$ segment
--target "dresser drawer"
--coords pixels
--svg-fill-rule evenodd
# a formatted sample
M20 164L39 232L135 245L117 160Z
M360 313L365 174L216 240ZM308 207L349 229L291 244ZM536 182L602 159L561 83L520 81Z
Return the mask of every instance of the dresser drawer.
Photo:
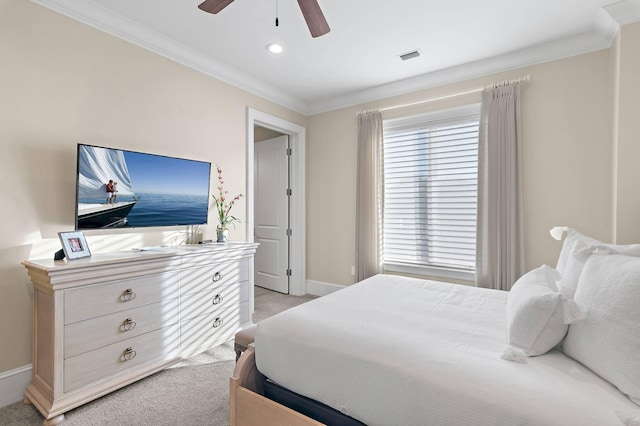
M248 261L243 260L238 262L222 263L209 266L182 270L180 278L181 286L181 294L189 294L212 289L230 284L249 280L249 274Z
M178 299L174 298L132 309L71 324L64 327L64 357L68 358L91 350L175 324L178 322Z
M248 302L242 302L242 303L227 307L218 311L207 314L188 320L181 322L181 345L184 353L191 354L205 350L230 339L234 336L240 325L250 321L249 315Z
M180 310L181 314L181 320L189 319L209 313L220 312L227 308L248 300L248 281L244 281L239 283L219 287L211 291L195 293L181 296Z
M179 346L178 331L178 324L135 337L66 359L64 363L64 392L68 392L109 376L120 373L125 370L155 359L169 359L175 357Z
M167 272L167 273L151 275L128 280L122 280L74 290L65 291L64 323L69 324L95 317L122 311L164 300L178 297L178 272Z

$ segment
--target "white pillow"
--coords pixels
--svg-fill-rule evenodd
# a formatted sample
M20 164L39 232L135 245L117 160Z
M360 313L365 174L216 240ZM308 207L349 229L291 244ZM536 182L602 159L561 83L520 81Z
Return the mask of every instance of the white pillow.
M573 298L578 284L579 278L585 263L591 254L602 251L608 251L633 256L640 256L640 244L622 245L606 244L598 240L584 235L573 229L568 229L558 261L556 268L561 277L559 284L560 290L566 297Z
M563 298L556 285L556 281L559 277L557 271L546 264L527 273L518 279L510 291L507 300L507 329L509 345L521 350L526 356L537 356L545 353L561 342L567 332L568 327L564 320Z
M567 355L583 364L618 388L632 399L636 404L640 405L640 257L615 254L594 254L587 259L580 277L575 295L575 302L588 308L584 320L571 325L563 344L563 350Z

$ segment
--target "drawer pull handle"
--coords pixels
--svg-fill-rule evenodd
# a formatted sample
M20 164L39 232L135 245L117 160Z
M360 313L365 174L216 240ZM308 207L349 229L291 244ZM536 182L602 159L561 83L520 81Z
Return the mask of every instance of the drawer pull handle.
M124 320L121 326L121 330L125 332L128 331L132 330L136 327L137 323L130 318L126 318L128 319Z
M212 280L213 282L217 282L223 279L223 274L217 272L213 275Z
M126 289L120 297L120 301L123 302L131 301L135 299L136 297L136 293L131 289Z
M213 328L217 328L223 325L224 322L222 318L218 317L213 321L212 327L213 325Z
M221 304L224 299L218 294L213 298L212 303L214 305Z
M132 347L128 347L123 353L121 357L121 361L125 362L133 359L136 357L137 353Z

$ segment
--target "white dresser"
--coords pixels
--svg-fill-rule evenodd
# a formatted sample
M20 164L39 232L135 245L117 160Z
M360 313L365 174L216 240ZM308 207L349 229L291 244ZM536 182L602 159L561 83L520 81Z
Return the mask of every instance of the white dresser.
M238 329L250 323L253 309L253 282L250 268L257 244L231 242L223 244L165 247L141 251L107 253L70 261L36 260L23 262L34 285L32 359L33 377L25 392L25 402L33 403L45 417L44 425L59 424L67 411L149 375L185 358L204 351L231 339Z

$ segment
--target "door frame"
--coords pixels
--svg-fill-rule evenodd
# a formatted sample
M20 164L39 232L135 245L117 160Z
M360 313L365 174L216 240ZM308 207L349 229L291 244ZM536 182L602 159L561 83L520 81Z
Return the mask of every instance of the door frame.
M288 135L292 152L290 164L290 181L292 193L290 208L290 221L292 234L289 240L290 247L290 267L292 271L289 283L289 291L291 295L306 295L305 248L306 225L305 220L305 167L306 129L299 125L265 113L249 107L247 113L247 209L247 226L246 231L247 241L254 242L254 125L256 125ZM253 300L251 300L251 310L253 313ZM253 275L253 266L250 271Z

